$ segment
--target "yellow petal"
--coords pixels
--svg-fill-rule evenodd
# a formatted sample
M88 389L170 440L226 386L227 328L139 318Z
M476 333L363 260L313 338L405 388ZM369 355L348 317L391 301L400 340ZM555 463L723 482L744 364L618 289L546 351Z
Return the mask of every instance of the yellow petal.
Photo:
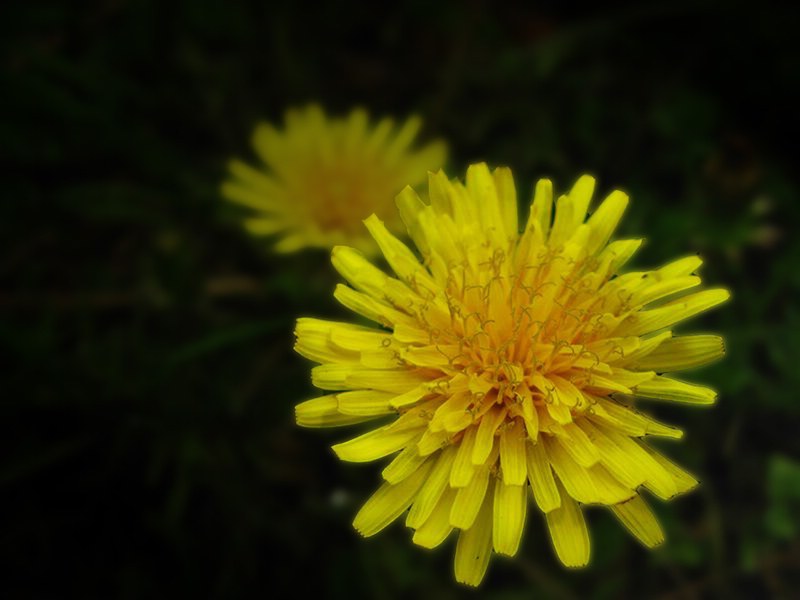
M362 108L357 108L352 110L346 122L345 138L344 143L344 147L346 151L351 153L355 151L367 132L368 120L367 112Z
M564 448L564 444L557 440L548 440L547 447L547 454L554 469L564 487L571 496L580 502L587 503L613 504L624 500L632 496L633 492L621 484L615 479L600 465L596 465L586 468L577 463Z
M383 291L389 278L385 273L376 267L359 251L353 248L345 246L335 246L332 251L331 258L332 266L357 290L378 298L383 296Z
M264 123L259 123L253 133L252 142L254 149L261 159L268 164L273 164L279 156L280 151L285 148L284 136L277 131L271 125Z
M394 396L392 393L369 390L360 390L340 393L336 395L339 411L344 414L358 416L377 416L389 414L396 414L396 410L390 405L390 401Z
M661 423L639 412L632 407L622 405L613 399L597 398L591 414L587 415L590 420L616 428L629 435L640 437L646 435L651 435L676 439L683 438L683 432L679 429Z
M442 215L453 215L453 208L450 200L451 196L449 192L450 184L446 174L441 170L434 172L428 172L428 181L429 197L431 205L437 214Z
M412 346L403 350L400 354L403 360L416 366L436 368L449 366L454 358L458 357L460 350L458 346L454 344L450 345L438 344L437 345L417 346Z
M283 188L275 179L262 170L256 169L237 159L233 159L228 164L228 170L236 183L257 193L263 198L264 203L263 208L275 207L283 197ZM260 205L253 208L262 208Z
M620 191L617 190L610 193L587 222L591 230L587 249L591 255L601 250L605 246L619 222L628 204L628 196Z
M587 382L586 387L592 390L603 390L605 394L612 392L618 392L624 394L631 394L632 390L626 386L611 377L606 377L595 374L591 374Z
M402 394L393 398L389 403L395 408L399 408L411 405L416 403L428 394L428 388L424 385L417 386Z
M479 514L470 528L461 532L457 543L454 564L455 576L457 581L471 586L476 586L480 584L487 570L492 549L492 506L491 495L486 495Z
M477 427L469 427L465 431L460 443L459 442L457 453L451 470L450 479L450 485L455 488L463 487L470 483L476 469L471 460L475 437L477 432Z
M437 291L429 274L419 262L411 250L392 234L388 230L380 219L373 214L363 222L378 245L391 268L403 281L416 283L433 292Z
M635 337L622 338L626 340L637 340L638 343L633 347L627 349L623 352L614 360L615 366L626 367L637 364L640 359L654 351L660 345L672 337L672 331L664 331L664 332L653 334L645 338Z
M275 251L282 254L286 254L297 251L305 246L313 245L317 245L319 242L309 243L309 235L307 234L296 233L284 236L276 242L274 247Z
M730 293L724 289L712 289L698 292L677 300L672 301L660 307L635 313L626 318L615 331L613 335L640 335L664 328L708 310L730 298Z
M428 253L430 249L427 239L419 223L419 217L421 212L425 210L425 205L416 193L410 186L406 186L396 197L396 204L402 220L410 236L419 250L424 255Z
M352 462L367 462L384 457L401 449L420 438L423 429L415 428L398 431L393 431L388 426L364 434L349 441L332 446L334 451L341 460Z
M669 473L647 452L641 444L627 436L613 429L599 425L595 426L586 421L580 424L592 435L596 445L600 449L602 462L621 482L631 488L635 488L644 483L649 483L661 491L663 495L670 497L678 492Z
M476 232L476 226L480 225L480 220L477 205L480 201L476 194L470 193L466 186L457 180L450 181L449 191L453 208L453 220L458 229L456 237L461 238L466 232L471 231ZM433 239L436 229L429 227L427 232L428 238ZM434 227L436 223L432 221L428 224Z
M633 371L617 367L612 367L612 372L609 377L611 379L617 383L627 388L633 389L645 382L652 380L656 374L652 371Z
M475 198L482 229L490 240L499 246L508 240L504 221L500 209L495 181L486 163L479 163L468 166L466 177L467 188Z
M426 456L443 448L450 443L450 439L451 433L446 431L433 432L428 427L425 431L417 444L417 450L421 455Z
M447 485L451 468L456 452L456 447L450 446L440 453L424 484L418 493L406 521L408 527L416 529L426 521L436 506Z
M546 513L559 507L561 502L558 490L546 452L544 443L541 437L538 443L528 443L526 447L527 469L530 485L537 504L542 512Z
M527 434L530 440L534 441L538 438L539 432L539 417L538 412L533 404L533 400L530 394L527 394L522 397L522 404L520 413L523 418Z
M353 525L360 534L366 537L376 534L400 516L411 504L415 496L422 485L430 469L430 461L399 483L395 485L384 483L364 505L355 517Z
M464 257L461 239L465 232L453 220L449 215L437 217L432 207L428 207L419 214L419 228L427 241L428 247L427 251L420 249L420 253L427 258L429 269L437 281L441 282L446 281L449 275L449 265L453 265ZM458 205L463 207L463 203Z
M586 469L574 461L557 438L546 438L546 447L549 460L559 479L570 496L584 502L595 502L597 493L595 487Z
M645 546L652 548L664 542L664 534L655 516L641 496L637 495L626 502L611 506L612 511L629 532L642 542Z
M493 175L495 181L500 209L507 236L515 239L518 234L518 211L517 196L512 173L510 169L506 167L499 167L494 170Z
M662 455L643 444L639 444L671 477L678 494L687 492L697 486L698 482L696 478L688 472L667 459ZM665 496L659 496L666 499Z
M633 293L629 301L630 308L637 308L680 292L700 285L701 279L696 276L688 276L669 279L662 281L656 281L654 277L645 275L645 279L642 280L648 283Z
M688 404L699 405L713 405L717 398L716 392L712 389L661 376L657 376L650 380L642 383L635 387L635 395L642 397L659 399Z
M391 484L396 484L408 477L419 469L431 456L420 456L415 445L410 445L405 448L383 469L382 474L383 479Z
M702 264L702 259L696 254L673 261L657 270L661 278L666 279L674 277L679 277L694 274Z
M574 204L573 227L577 227L584 221L593 193L595 185L595 179L588 175L583 175L575 183L569 194Z
M553 199L553 189L552 182L547 179L542 179L537 181L535 188L534 198L531 205L528 225L526 229L532 229L534 220L538 222L543 235L547 236L551 226Z
M465 487L459 488L451 509L450 516L450 522L452 526L462 529L469 529L472 525L484 500L486 493L490 475L488 467L482 466L477 468L475 473L470 481Z
M598 256L598 260L601 264L608 263L607 269L609 273L615 273L625 264L629 261L640 247L643 241L642 239L631 239L629 240L618 240L610 243L605 248Z
M576 216L575 202L571 196L563 195L558 198L555 204L555 215L549 237L548 242L551 246L556 247L563 243L571 236L575 229L576 225Z
M450 523L449 517L453 502L457 491L451 488L447 488L442 495L430 515L421 526L416 529L412 538L413 542L420 546L431 549L436 547L444 541L453 529Z
M383 302L376 299L368 295L357 291L343 284L337 284L334 293L334 297L345 307L375 322L388 327L392 327L399 323L403 322L409 318Z
M488 411L483 417L478 427L473 449L472 458L473 464L481 464L485 463L493 448L496 430L503 421L507 413L507 409L496 407Z
M221 194L228 200L240 205L260 211L275 213L283 212L280 201L282 192L276 192L275 196L265 195L263 191L240 183L226 182L221 185Z
M624 484L609 470L602 464L597 464L586 470L587 471L595 488L598 502L607 505L626 501L635 495L635 490L630 486Z
M346 378L353 370L353 365L347 364L338 364L333 363L329 364L324 364L313 368L311 372L312 380L312 384L316 387L327 390L343 390L348 389L346 382Z
M566 437L559 440L561 444L577 463L585 467L590 467L595 464L600 460L600 454L596 446L583 430L574 423L564 424L563 429Z
M568 380L557 375L549 375L548 379L552 385L553 392L558 402L559 402L567 407L574 408L580 405L583 401L583 396L578 388Z
M499 447L503 481L508 485L515 485L520 486L524 484L527 476L526 461L526 450L525 452L526 440L523 425L515 420L511 426L503 428L500 434L500 440Z
M332 343L339 348L360 352L383 349L389 349L392 343L391 336L385 332L376 329L348 324L335 322L327 322L330 326L330 338Z
M636 362L636 367L645 370L653 370L659 372L669 372L699 367L720 359L725 353L724 341L720 336L712 335L688 335L667 339L647 355Z
M395 124L393 119L386 117L380 120L369 135L366 142L366 150L371 153L378 152L380 147L384 145L393 131Z
M265 236L272 235L278 232L289 228L289 224L286 220L272 217L260 217L258 218L249 218L242 221L243 226L247 232L255 236Z
M421 127L422 123L421 119L417 116L411 116L402 124L400 128L384 150L385 156L388 162L400 155L403 151L407 149L417 135Z
M343 348L333 343L333 331L350 331L360 333L374 334L379 332L343 323L310 318L301 318L297 320L295 329L296 341L295 350L304 357L320 363L357 363L359 355L357 351Z
M431 343L431 336L429 332L419 327L419 323L398 322L394 326L393 340L400 342L402 344L418 344L425 345Z
M418 385L428 380L426 377L406 369L383 369L353 368L346 376L346 388L364 388L401 394L417 389Z
M518 550L525 522L527 506L526 488L522 485L507 485L498 478L495 483L493 510L493 547L497 553L512 556L516 555Z
M339 412L337 400L335 395L328 395L303 402L297 405L295 409L296 420L298 425L311 428L344 426L370 420L374 417L368 416L360 416L346 415Z
M569 407L559 401L553 401L546 404L546 407L549 415L558 423L563 425L572 422L572 416Z
M619 360L629 355L637 350L641 343L640 338L633 336L626 337L606 338L590 342L586 344L586 350L597 355L599 360L609 363L618 363Z
M588 563L590 556L590 542L587 527L580 507L569 495L560 490L562 499L560 507L545 514L546 520L556 553L560 561L567 567L582 567Z

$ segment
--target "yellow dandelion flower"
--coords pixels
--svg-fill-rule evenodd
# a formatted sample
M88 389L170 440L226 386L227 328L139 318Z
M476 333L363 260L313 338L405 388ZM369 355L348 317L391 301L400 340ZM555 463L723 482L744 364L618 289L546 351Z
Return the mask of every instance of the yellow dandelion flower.
M255 236L280 234L281 238L274 248L281 252L291 252L307 247L331 248L338 244L347 244L371 253L375 250L374 244L363 228L362 220L373 213L385 220L391 230L401 226L393 204L394 196L406 185L424 182L428 170L440 168L447 156L444 143L434 142L418 150L411 149L422 123L418 117L411 117L398 127L387 117L371 127L365 110L355 109L344 119L328 119L319 106L312 105L304 109L288 110L284 130L280 131L266 123L258 125L252 139L253 147L267 169L255 168L239 160L232 160L229 165L229 178L222 186L222 194L226 199L254 210L254 215L244 221L245 228Z
M467 170L466 185L451 181L442 173L430 174L428 205L408 187L397 198L398 208L422 261L373 215L364 221L396 276L388 276L350 247L334 248L332 262L352 287L339 285L333 294L343 305L383 327L377 328L306 318L298 320L296 351L319 364L311 371L314 386L336 392L302 403L295 408L298 424L309 427L340 426L388 416L387 424L332 448L342 461L365 462L397 454L382 471L383 484L357 514L353 525L364 536L372 536L404 513L416 544L430 549L442 543L454 529L459 530L454 562L456 580L473 586L482 582L492 552L513 556L519 548L531 495L544 516L557 557L569 568L588 564L590 540L581 506L605 504L634 536L649 548L664 541L662 530L642 495L643 489L664 500L695 487L697 480L646 444L646 436L680 438L683 433L636 410L633 400L638 397L696 405L712 405L716 396L713 390L662 375L711 362L724 354L722 338L712 335L673 336L670 327L728 299L725 289L685 292L700 285L698 256L682 258L652 271L621 272L639 246L640 238L608 242L629 201L624 193L614 190L584 223L594 186L592 177L582 176L569 193L558 198L552 218L552 186L549 180L538 181L525 230L518 233L516 189L509 169L476 164Z

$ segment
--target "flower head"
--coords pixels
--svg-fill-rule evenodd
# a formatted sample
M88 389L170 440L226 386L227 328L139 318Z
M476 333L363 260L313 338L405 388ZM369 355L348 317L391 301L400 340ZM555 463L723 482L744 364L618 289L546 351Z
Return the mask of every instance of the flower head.
M695 272L702 262L694 255L651 271L621 272L642 240L609 240L628 202L626 194L614 190L584 223L595 180L585 175L553 205L551 182L538 181L525 231L518 233L516 190L509 169L471 165L464 186L440 173L430 175L428 206L408 187L397 198L398 208L423 261L391 234L375 215L364 221L396 276L386 275L352 248L336 247L332 263L353 287L338 285L334 295L346 307L383 327L377 328L305 318L298 321L296 351L321 365L311 371L315 387L336 392L302 403L296 409L298 424L310 427L341 426L386 416L388 423L333 448L342 461L372 461L397 453L382 472L384 482L355 517L354 526L364 536L374 535L410 508L405 521L418 545L432 548L458 529L455 565L456 580L475 586L483 579L492 552L514 556L521 541L530 495L544 515L557 557L569 568L587 565L591 547L581 505L605 504L645 546L661 544L663 532L642 496L644 490L666 500L697 485L694 478L647 445L647 436L681 438L681 431L653 419L634 408L636 397L698 405L713 404L715 392L662 374L708 363L724 354L722 338L711 335L673 336L670 327L728 299L724 289L687 292L701 283Z
M277 251L290 252L306 247L332 247L337 244L347 244L372 253L375 245L363 229L362 220L374 212L385 220L391 229L399 224L392 200L403 186L424 181L428 170L439 168L445 160L446 151L442 143L434 142L419 150L410 149L422 123L418 118L410 118L398 128L388 117L370 128L367 112L360 109L353 110L346 119L328 119L319 106L312 105L304 109L287 111L285 130L279 131L267 124L259 124L253 135L253 148L268 169L256 169L236 159L229 163L230 178L222 185L223 197L252 209L256 212L243 223L253 235L282 235L275 247Z

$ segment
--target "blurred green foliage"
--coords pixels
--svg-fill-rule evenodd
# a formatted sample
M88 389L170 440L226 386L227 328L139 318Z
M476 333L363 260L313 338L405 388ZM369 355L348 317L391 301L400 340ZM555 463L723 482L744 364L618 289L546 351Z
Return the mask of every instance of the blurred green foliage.
M538 516L533 513L518 560L495 559L479 595L486 598L792 597L800 578L800 416L798 360L800 268L800 183L792 154L798 138L800 56L796 46L797 9L717 2L563 7L471 1L352 8L335 2L312 9L297 3L116 1L46 2L5 5L0 18L3 197L0 207L0 340L4 356L0 482L6 506L1 535L4 597L284 597L316 592L324 597L453 598L470 594L452 583L452 543L433 553L413 547L400 524L369 541L359 540L348 523L377 482L378 466L339 465L327 447L350 432L302 431L293 425L292 406L311 395L307 363L290 353L294 317L344 315L329 295L336 280L322 251L277 258L238 230L236 209L219 201L217 189L229 156L248 156L250 130L259 117L277 121L289 105L318 100L335 113L360 103L376 114L423 114L428 135L448 139L454 175L475 159L512 166L525 201L533 180L546 174L564 189L584 170L598 175L601 193L620 186L634 197L620 234L648 236L639 264L651 266L693 251L705 256L705 281L733 289L733 301L688 328L724 332L730 355L694 376L720 389L721 401L712 411L653 405L652 412L688 431L685 440L664 450L702 478L697 492L656 509L667 530L668 544L648 553L625 535L609 515L590 509L594 556L589 568L574 573L557 565Z

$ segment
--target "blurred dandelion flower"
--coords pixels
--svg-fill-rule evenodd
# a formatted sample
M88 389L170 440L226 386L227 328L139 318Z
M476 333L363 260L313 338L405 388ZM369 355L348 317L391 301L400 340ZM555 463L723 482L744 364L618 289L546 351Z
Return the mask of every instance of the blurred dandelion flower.
M421 120L413 116L398 127L388 117L370 128L367 112L355 108L346 119L328 119L319 106L312 105L307 108L287 111L284 131L279 131L267 124L259 124L253 135L253 148L268 169L258 169L235 159L229 163L229 179L222 185L222 194L226 199L257 211L244 221L245 229L257 236L278 234L282 236L274 248L281 252L292 252L307 247L330 248L337 244L346 244L371 253L377 249L363 228L362 219L373 213L380 215L392 229L400 226L392 200L404 185L423 182L428 170L440 168L447 156L444 143L434 142L418 150L411 149L421 125Z
M472 586L482 582L492 552L515 556L523 533L530 487L535 504L544 515L557 557L569 568L588 564L591 545L581 506L585 504L606 505L632 534L649 548L664 541L662 530L641 494L644 489L664 500L695 487L696 479L648 446L645 436L681 438L682 432L635 410L634 396L701 406L715 402L713 390L661 375L704 364L724 355L722 338L712 335L673 336L670 327L728 299L727 290L713 289L683 294L702 282L694 273L702 262L695 256L679 259L656 270L618 274L640 245L639 238L608 242L629 200L623 192L613 191L584 224L595 180L582 176L569 193L558 198L552 220L552 183L538 181L526 229L518 234L516 191L510 170L477 164L467 170L466 185L449 181L442 172L429 175L430 206L407 187L397 198L399 212L423 259L423 263L373 215L365 223L397 277L389 277L352 248L336 247L332 262L352 287L338 285L334 295L345 306L385 329L306 318L298 320L296 351L321 365L311 371L314 386L337 392L299 404L295 410L298 423L309 428L346 425L390 415L388 424L332 448L343 461L368 462L399 452L382 472L384 482L355 517L354 527L366 537L378 532L410 508L405 523L414 530L413 542L432 549L455 529L460 530L455 555L455 579Z

